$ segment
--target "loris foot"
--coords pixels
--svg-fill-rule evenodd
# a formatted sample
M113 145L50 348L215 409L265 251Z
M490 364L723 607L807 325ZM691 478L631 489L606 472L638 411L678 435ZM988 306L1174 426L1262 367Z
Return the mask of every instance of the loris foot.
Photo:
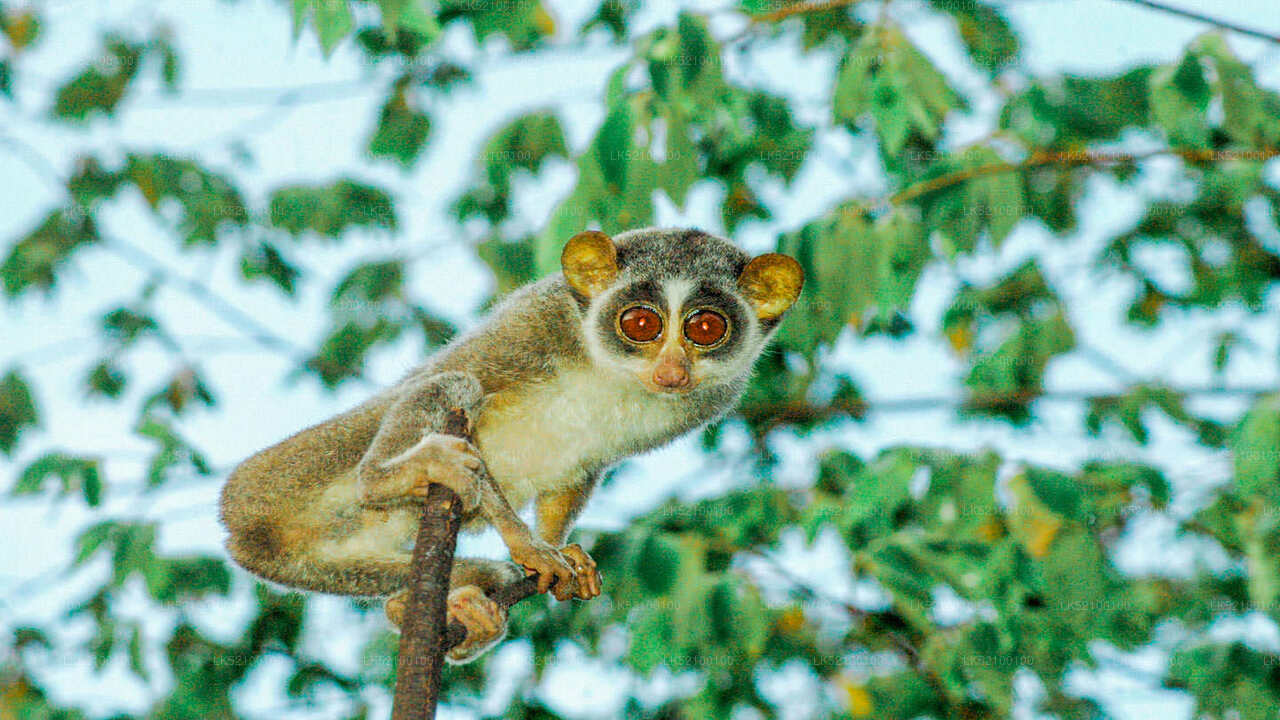
M465 639L447 653L446 660L455 664L470 662L505 637L507 626L507 612L499 604L487 597L479 587L474 585L466 585L450 591L447 601L449 620L461 623L468 630Z
M461 500L464 512L475 508L479 500L479 483L484 464L476 447L465 439L450 435L429 433L413 446L396 456L386 460L377 468L368 471L362 481L361 500L366 504L377 505L392 501L406 499L425 499L431 484L441 484L453 490Z
M591 599L601 594L601 579L595 562L578 544L571 544L560 548L561 555L567 559L574 570L576 585L574 596L580 599Z
M536 538L530 537L517 544L509 544L508 548L513 561L524 568L527 574L538 578L537 593L543 593L550 590L557 600L566 600L574 596L577 587L576 574L572 561L553 546Z
M465 639L446 654L446 660L455 664L467 663L473 660L499 641L506 635L507 611L492 600L477 585L465 585L450 591L446 601L448 622L455 621L463 625L467 631ZM388 619L398 630L402 624L409 597L408 590L401 590L385 600L384 611Z

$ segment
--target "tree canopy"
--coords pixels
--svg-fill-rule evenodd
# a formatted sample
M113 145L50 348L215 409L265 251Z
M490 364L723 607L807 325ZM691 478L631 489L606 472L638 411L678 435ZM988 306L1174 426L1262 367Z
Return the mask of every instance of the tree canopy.
M43 92L27 57L60 32L42 4L0 3L0 114L0 145L50 196L26 227L0 238L0 282L13 317L93 313L89 360L37 381L39 358L10 350L0 366L0 451L12 462L5 503L82 508L85 520L57 574L10 583L2 606L11 651L0 660L0 718L94 718L108 715L51 690L50 667L80 659L148 690L142 718L245 718L240 693L256 676L274 678L291 711L355 718L381 714L394 679L395 636L383 627L360 637L359 662L344 664L304 646L304 631L326 632L309 596L256 582L219 553L174 551L162 541L168 521L140 511L175 488L217 487L229 469L210 461L200 429L227 406L289 383L357 397L374 392L371 365L440 348L462 324L423 283L423 257L443 245L476 256L491 275L492 298L557 269L562 243L586 227L620 233L714 196L716 231L732 237L770 230L751 250L789 253L804 265L807 285L736 412L700 433L705 466L732 469L733 482L638 509L615 528L583 527L576 536L599 563L606 595L586 604L531 599L514 607L509 642L527 644L533 660L500 710L480 705L498 656L446 671L446 703L505 718L561 717L533 688L563 664L566 642L613 676L670 680L664 687L632 683L621 714L629 718L797 717L788 695L771 692L766 678L796 672L816 689L805 718L1007 717L1020 706L1054 718L1094 718L1109 711L1070 677L1154 647L1162 658L1156 671L1129 669L1145 687L1183 692L1199 717L1275 718L1280 711L1280 648L1220 631L1227 624L1280 622L1280 414L1275 339L1280 243L1280 97L1233 48L1238 33L1211 24L1178 55L1101 74L1037 74L1003 6L982 0L871 2L730 3L637 28L638 2L605 0L570 28L554 3L531 0L293 0L278 7L278 40L357 55L381 100L359 148L371 170L261 183L250 149L233 131L223 144L231 161L139 143L52 161L23 134L48 131L69 139L112 133L142 93L183 97L184 41L161 22L102 30L98 50ZM449 209L453 225L428 239L405 236L406 196L382 180L400 173L429 178L438 127L492 58L587 57L602 50L617 58L593 102L600 118L581 143L563 106L469 116L488 134ZM911 437L865 452L846 438L881 415L945 408L957 425L1030 433L1056 405L1072 408L1073 433L1118 447L1074 465L1033 462L937 437ZM82 447L50 443L47 401L53 384L85 406L87 428L103 405L127 409L140 456L121 476L88 433ZM921 342L946 349L948 393L865 386L857 360L862 347L914 353ZM1164 374L1133 372L1090 327L1099 322L1139 339L1190 326ZM228 328L235 349L281 359L276 377L218 376L207 369L209 327ZM1160 462L1140 457L1154 432L1227 459L1212 477L1180 483L1176 456ZM809 168L827 162L847 172L840 202L796 220L797 185ZM254 309L323 285L325 300L303 335L277 329ZM748 71L779 56L820 74L821 98L798 98ZM1185 565L1164 570L1125 562L1124 548L1153 526L1177 541ZM119 286L108 306L87 310L77 296L104 257L134 269L145 281ZM816 582L788 560L795 539L841 557L842 582ZM68 587L58 621L30 621L16 601L47 584ZM1128 204L1133 221L1116 228L1092 224L1081 208L1100 189ZM941 22L963 55L945 60L916 40L915 22ZM564 191L532 224L521 204L557 173ZM287 90L250 129L310 93L345 93L340 85ZM1056 381L1081 359L1103 369L1104 386ZM1085 307L1064 284L1123 288ZM164 247L134 239L139 222L158 226ZM947 278L941 302L921 303L930 279ZM209 280L230 266L238 279L230 293ZM1046 259L1063 248L1074 254L1070 272ZM144 620L157 613L173 620L158 634ZM109 498L138 498L110 512Z

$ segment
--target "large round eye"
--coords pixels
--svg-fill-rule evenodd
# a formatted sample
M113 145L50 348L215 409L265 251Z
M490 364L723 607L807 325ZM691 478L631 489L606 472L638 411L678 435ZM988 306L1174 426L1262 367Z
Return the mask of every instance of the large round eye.
M636 306L626 310L619 316L619 326L623 334L629 339L635 342L643 343L652 341L659 336L662 330L662 321L658 313L648 307Z
M704 310L695 313L686 320L684 327L684 334L689 340L698 345L706 346L715 345L725 336L727 329L727 321L723 316L713 311Z

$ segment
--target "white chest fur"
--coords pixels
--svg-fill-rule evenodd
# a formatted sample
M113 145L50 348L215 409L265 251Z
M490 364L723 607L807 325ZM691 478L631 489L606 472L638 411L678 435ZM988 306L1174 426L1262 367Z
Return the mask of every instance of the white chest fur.
M612 463L670 433L679 412L678 398L655 395L631 378L609 374L599 370L563 370L549 380L522 390L518 396L495 395L478 422L474 438L490 471L514 507L519 508L541 492L558 489L580 479L582 468Z

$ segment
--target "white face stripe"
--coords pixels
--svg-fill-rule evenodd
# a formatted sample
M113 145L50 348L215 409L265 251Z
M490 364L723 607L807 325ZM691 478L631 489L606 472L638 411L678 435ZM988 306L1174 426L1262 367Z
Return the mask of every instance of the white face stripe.
M668 326L678 331L684 310L684 304L696 287L693 281L683 278L677 278L666 281L663 285L663 293L670 313Z

